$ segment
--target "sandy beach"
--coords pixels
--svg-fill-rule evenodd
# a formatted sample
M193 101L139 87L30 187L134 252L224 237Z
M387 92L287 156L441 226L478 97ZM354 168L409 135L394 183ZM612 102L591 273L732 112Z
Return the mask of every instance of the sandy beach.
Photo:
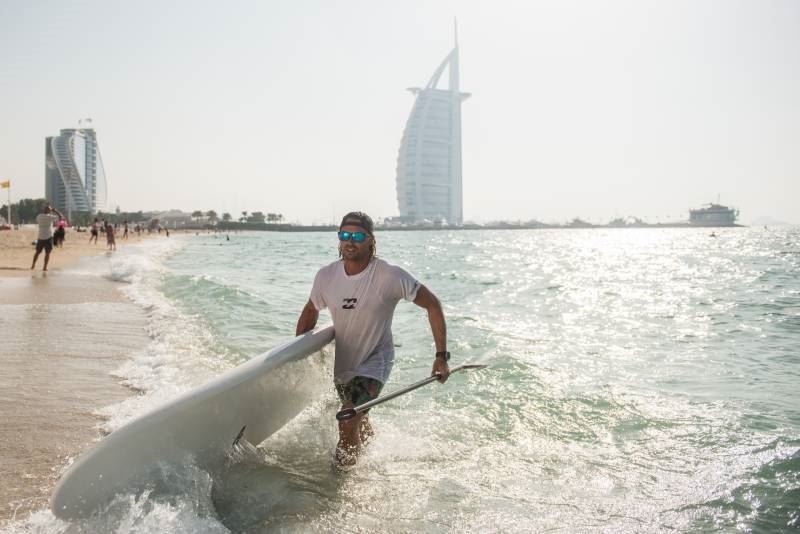
M32 227L0 233L0 364L3 370L0 376L0 478L0 525L11 519L25 519L29 513L46 507L51 490L66 465L101 437L99 409L135 393L120 385L111 373L134 352L144 348L148 341L145 313L124 297L117 283L101 277L71 273L68 269L82 258L100 256L88 261L104 261L106 252L105 240L89 245L87 233L68 232L64 246L52 252L48 272L42 272L44 253L40 257L35 271L30 269L36 230ZM134 236L128 242L141 240Z
M37 230L35 225L27 225L18 230L0 231L0 277L21 276L29 276L32 259L35 252L35 243L37 236ZM48 271L60 271L74 264L82 257L102 254L107 251L105 236L100 235L96 243L89 243L89 232L78 232L71 228L67 232L63 247L52 249ZM118 248L128 243L138 242L148 237L137 237L135 233L131 232L128 240L122 240L120 233L116 238ZM41 270L44 263L44 251L38 258L36 269Z

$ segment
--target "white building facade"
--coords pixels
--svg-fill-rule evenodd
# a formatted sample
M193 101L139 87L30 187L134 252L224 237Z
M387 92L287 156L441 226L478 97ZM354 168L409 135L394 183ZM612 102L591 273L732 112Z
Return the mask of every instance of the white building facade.
M461 148L461 102L471 95L460 92L459 79L459 52L457 44L435 71L425 88L409 88L416 98L404 131L398 156L396 175L396 188L400 218L407 222L445 222L452 225L460 225L463 221L462 155ZM449 73L448 89L441 89L437 87L446 68Z
M107 195L106 177L100 153L95 130L90 128L81 128L77 129L62 129L59 136L46 137L45 198L55 207L70 217L72 212L85 212L95 214L106 207Z

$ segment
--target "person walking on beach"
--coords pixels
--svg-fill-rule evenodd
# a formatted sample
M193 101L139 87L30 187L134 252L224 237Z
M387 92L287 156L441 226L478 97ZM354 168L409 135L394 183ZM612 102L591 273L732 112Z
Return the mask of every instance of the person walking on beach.
M329 308L333 320L335 336L334 384L344 409L351 408L377 398L391 371L394 360L394 348L391 327L395 307L401 299L411 301L426 310L436 349L431 374L440 374L440 382L445 383L449 374L448 361L450 357L446 347L446 324L441 304L435 295L406 270L376 257L376 241L374 236L372 219L363 212L350 212L342 219L338 234L340 259L320 269L315 277L310 296L297 322L296 336L314 329L321 309ZM339 438L335 455L336 462L341 466L354 465L365 441L374 434L366 412L339 423Z
M99 225L98 218L95 217L91 227L91 233L89 241L90 244L94 239L96 245L97 244Z
M56 247L61 248L65 239L65 228L66 222L63 218L58 221L56 230L54 231L53 238L53 246Z
M128 238L129 229L128 227L128 223L127 219L124 223L124 232L122 238L123 240L127 240Z
M47 271L50 256L53 246L53 223L63 218L63 214L59 211L48 204L46 204L36 219L38 226L38 237L36 245L36 249L32 263L31 270L34 269L38 258L43 249L45 251L45 256L44 260L43 271Z

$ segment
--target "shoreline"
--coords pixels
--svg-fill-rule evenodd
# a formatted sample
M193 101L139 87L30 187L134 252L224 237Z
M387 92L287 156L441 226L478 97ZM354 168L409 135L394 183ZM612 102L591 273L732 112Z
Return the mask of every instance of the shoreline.
M102 437L101 425L107 418L99 415L99 410L137 394L112 375L134 353L145 349L150 341L146 313L122 293L122 284L97 275L70 272L81 261L102 262L106 253L105 243L88 245L88 234L69 232L63 249L54 249L47 272L42 272L43 254L39 258L36 270L30 270L36 228L0 232L0 329L4 334L0 349L0 359L4 372L0 378L0 418L5 422L0 429L0 479L5 482L0 488L0 527L26 519L31 513L49 509L49 498L55 484L66 467ZM137 243L149 237L135 237L127 241Z

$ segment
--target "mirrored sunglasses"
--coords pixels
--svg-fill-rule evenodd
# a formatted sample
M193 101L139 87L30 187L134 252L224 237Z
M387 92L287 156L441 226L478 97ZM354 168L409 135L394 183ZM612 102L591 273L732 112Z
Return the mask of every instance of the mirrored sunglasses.
M358 243L365 242L367 235L365 232L357 232L339 231L338 236L339 240L343 242L351 241Z

